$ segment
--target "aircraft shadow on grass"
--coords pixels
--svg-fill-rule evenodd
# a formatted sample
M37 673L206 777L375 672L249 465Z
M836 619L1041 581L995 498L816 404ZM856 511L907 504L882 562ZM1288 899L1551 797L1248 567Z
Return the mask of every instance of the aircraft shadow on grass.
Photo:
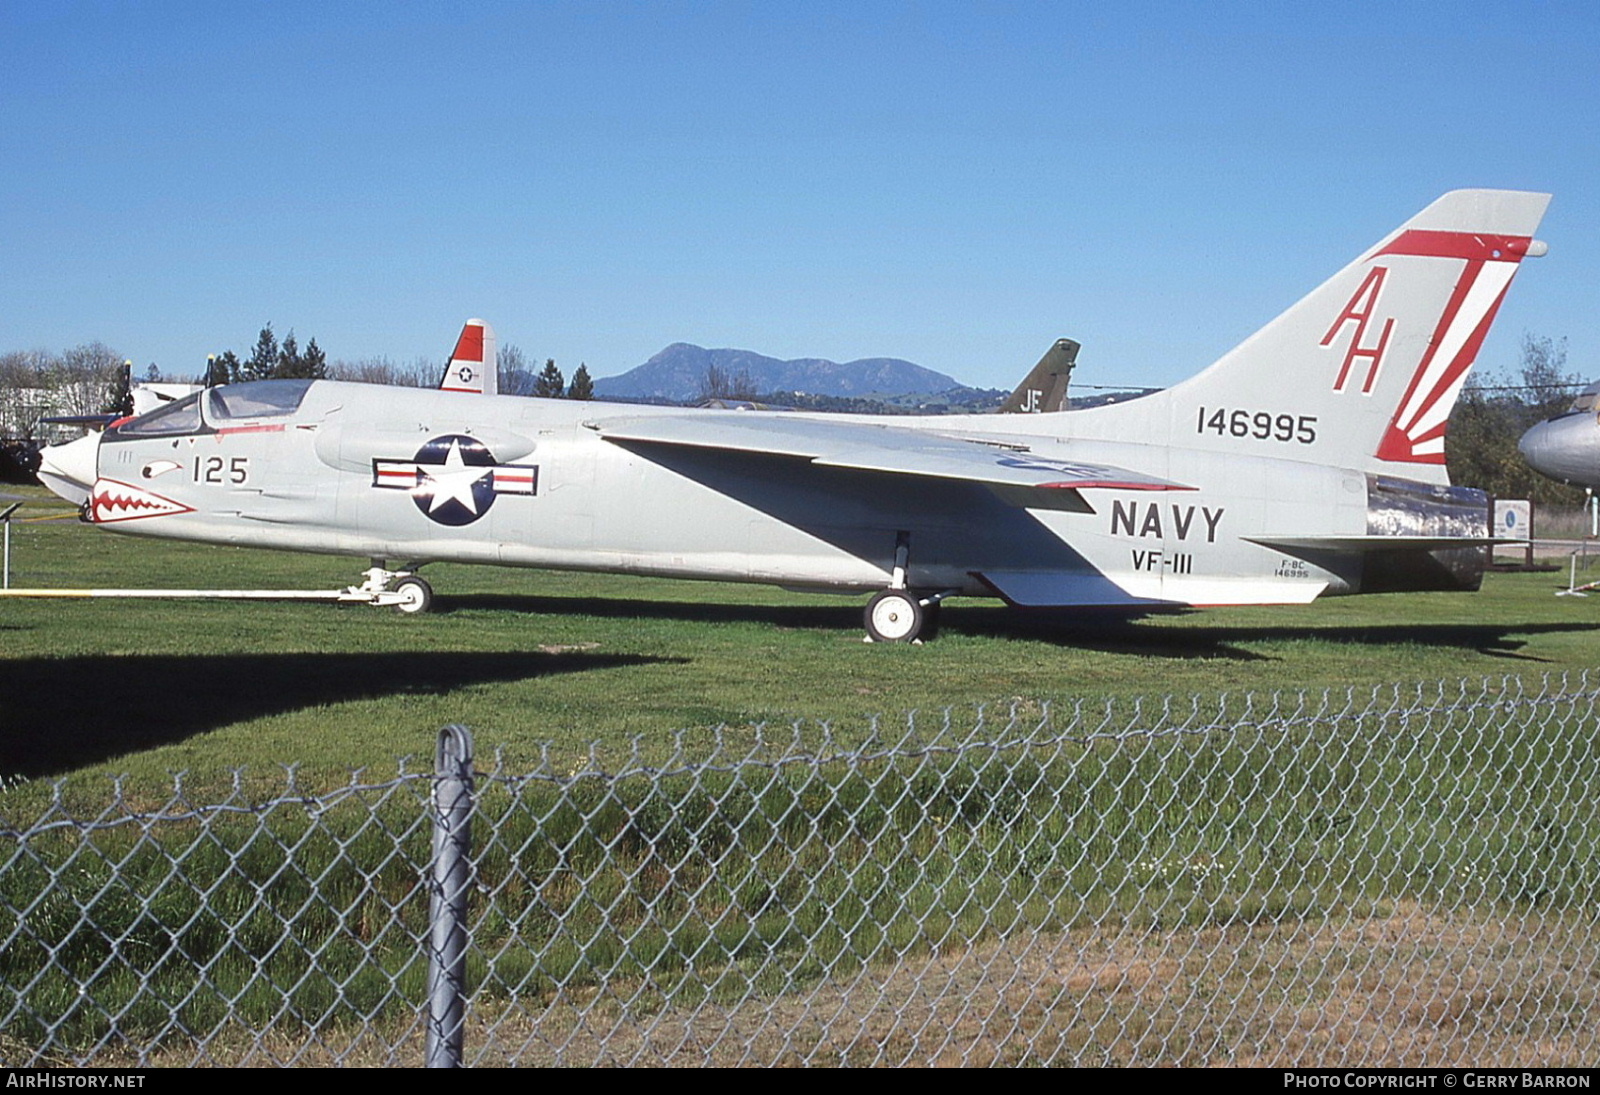
M1244 648L1243 643L1313 641L1368 646L1420 645L1502 658L1539 660L1520 652L1529 635L1600 631L1600 623L1406 623L1321 627L1275 624L1240 626L1155 627L1141 622L1151 616L1192 615L1188 608L1129 614L1068 609L1018 609L953 604L944 610L941 627L946 633L1038 641L1068 648L1176 659L1282 660L1277 654ZM471 594L438 599L440 611L470 609L615 619L660 619L707 624L751 623L783 628L836 630L853 635L861 610L851 605L759 605L600 598Z
M1276 626L1187 628L1182 630L1141 627L1134 623L1111 624L1092 630L1081 625L1071 635L1063 632L1054 639L1063 645L1161 657L1223 657L1243 661L1283 661L1284 655L1244 649L1239 643L1320 641L1335 644L1380 647L1415 645L1495 657L1537 662L1546 660L1522 652L1528 636L1566 632L1592 632L1600 630L1600 624L1557 623L1528 625L1408 624L1334 627L1292 627ZM996 629L996 633L1020 638L1017 631Z
M646 656L581 652L479 651L475 652L308 653L187 656L96 656L26 659L6 663L4 696L0 696L0 776L44 777L137 751L177 742L217 727L314 706L400 694L442 694L468 685L514 681L673 660Z

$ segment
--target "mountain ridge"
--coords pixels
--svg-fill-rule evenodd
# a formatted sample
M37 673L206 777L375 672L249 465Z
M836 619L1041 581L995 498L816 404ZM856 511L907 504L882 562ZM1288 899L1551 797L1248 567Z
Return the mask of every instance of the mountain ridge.
M747 377L751 391L762 393L795 392L818 395L857 397L872 394L933 394L966 387L952 377L898 358L874 357L839 363L821 358L779 359L737 348L708 348L677 341L652 356L647 362L619 375L596 379L594 392L601 398L655 399L688 402L704 397L714 370L723 380L743 382Z

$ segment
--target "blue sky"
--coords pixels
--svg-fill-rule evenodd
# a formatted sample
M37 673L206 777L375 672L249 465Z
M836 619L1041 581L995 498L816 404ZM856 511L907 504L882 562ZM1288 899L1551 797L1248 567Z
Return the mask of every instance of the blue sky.
M1464 185L1550 190L1556 197L1540 233L1552 251L1523 269L1479 364L1514 365L1522 331L1569 339L1572 370L1600 376L1600 9L1588 4L722 4L54 3L0 0L0 350L64 348L98 338L143 366L197 373L209 351L247 351L262 323L318 340L332 358L444 356L466 316L482 315L531 358L613 376L676 340L783 356L902 356L975 385L1010 387L1059 335L1081 340L1080 382L1165 386L1203 367L1441 193Z

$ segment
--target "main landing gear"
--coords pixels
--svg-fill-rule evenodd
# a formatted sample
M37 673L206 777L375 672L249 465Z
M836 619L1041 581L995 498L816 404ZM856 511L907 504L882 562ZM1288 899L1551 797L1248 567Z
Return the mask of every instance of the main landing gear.
M864 615L867 642L901 643L918 642L936 635L941 601L953 591L916 591L906 588L906 573L909 550L909 532L899 532L897 538L890 588L875 595L868 603Z
M382 559L373 559L373 564L364 574L366 579L361 585L348 587L339 593L337 599L341 602L354 602L393 607L402 614L420 614L430 610L433 602L433 590L427 581L414 573L420 563L409 564L396 571L387 570Z
M892 643L903 642L918 642L936 636L941 603L946 593L925 594L904 589L889 589L876 594L867 605L864 617L867 641Z

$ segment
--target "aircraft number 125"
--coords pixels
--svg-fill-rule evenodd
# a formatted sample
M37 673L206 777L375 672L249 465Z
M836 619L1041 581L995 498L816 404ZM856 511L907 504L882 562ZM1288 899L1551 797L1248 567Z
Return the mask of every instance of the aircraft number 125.
M227 460L219 456L202 457L196 455L193 466L193 481L199 483L221 484L226 483L237 485L245 483L249 480L249 464L248 457L238 456Z
M1197 433L1213 432L1218 435L1310 444L1316 440L1316 415L1273 414L1265 411L1213 408L1208 417L1208 408L1200 406L1197 413Z

